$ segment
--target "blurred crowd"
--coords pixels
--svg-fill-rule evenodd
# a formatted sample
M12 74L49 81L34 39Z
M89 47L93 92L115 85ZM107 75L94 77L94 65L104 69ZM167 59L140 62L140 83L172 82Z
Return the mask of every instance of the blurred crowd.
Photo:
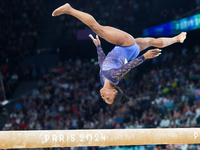
M10 99L12 95L13 95L16 88L19 83L23 81L37 81L41 75L42 76L46 71L46 70L45 66L42 66L38 67L38 66L34 64L30 66L28 65L22 68L20 68L14 65L10 65L6 63L4 64L2 64L1 69L0 83L3 82L3 87L1 83L0 86L0 101L2 101L4 99ZM4 92L5 90L5 94L4 96Z
M42 34L42 30L45 26L45 21L47 9L47 6L45 5L45 1L41 0L37 0L29 1L24 0L20 1L21 0L17 0L13 1L2 1L0 5L0 14L1 18L0 27L1 25L0 32L0 43L1 43L0 47L1 51L0 50L1 56L1 62L6 62L15 61L16 63L16 60L32 53L33 53L36 47L37 41L41 35Z
M127 105L108 105L100 98L99 93L101 86L99 79L99 68L96 62L84 61L78 59L74 61L70 60L63 62L57 64L48 69L38 83L38 88L33 90L31 96L23 96L21 101L16 102L14 111L10 115L8 120L3 129L4 130L55 130L82 129L120 129L143 128L166 128L189 127L199 127L200 123L200 102L198 97L194 93L200 89L200 79L199 75L200 67L200 47L197 45L189 49L183 48L178 50L172 49L165 49L161 56L152 60L148 60L127 74L121 82L120 86L128 96L132 99ZM178 149L185 146L188 149L197 148L197 146L184 144L186 145L168 145L165 147L174 147ZM150 66L151 70L144 69ZM159 148L159 146L151 149ZM160 146L160 150L164 147Z
M0 101L4 100L5 99L10 98L10 97L13 93L14 90L18 84L19 78L18 73L19 75L19 71L17 67L15 68L10 68L9 69L8 64L4 63L6 64L2 64L1 69L0 80L1 78L0 83L1 83L0 90Z
M33 54L35 49L36 49L39 38L42 34L42 30L45 26L46 20L46 14L48 10L48 5L46 5L44 0L34 0L30 1L22 0L15 0L13 1L1 1L0 6L0 19L1 17L0 26L0 56L1 70L1 74L0 78L2 79L0 82L3 82L5 87L5 95L4 97L2 86L0 86L0 100L5 97L9 99L12 94L18 82L24 76L18 77L22 74L19 68L18 62L29 56Z

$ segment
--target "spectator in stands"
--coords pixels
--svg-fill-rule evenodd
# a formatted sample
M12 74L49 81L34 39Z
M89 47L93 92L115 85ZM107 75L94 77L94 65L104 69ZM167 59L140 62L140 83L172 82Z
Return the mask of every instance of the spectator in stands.
M169 127L170 123L170 121L167 115L166 116L165 114L164 119L162 119L159 126L162 128L166 128Z
M15 109L18 111L20 111L22 109L22 105L18 100L15 105Z

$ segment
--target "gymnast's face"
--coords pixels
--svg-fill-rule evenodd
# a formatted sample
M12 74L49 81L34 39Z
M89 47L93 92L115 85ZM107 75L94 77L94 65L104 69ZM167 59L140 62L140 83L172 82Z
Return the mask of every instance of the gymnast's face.
M117 90L113 88L114 89L109 89L105 87L104 87L100 90L100 94L103 100L108 104L112 104L114 101L115 95L117 94Z

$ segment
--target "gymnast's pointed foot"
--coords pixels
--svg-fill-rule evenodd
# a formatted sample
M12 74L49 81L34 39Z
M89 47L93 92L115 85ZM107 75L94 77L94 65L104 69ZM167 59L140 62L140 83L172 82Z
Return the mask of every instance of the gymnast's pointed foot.
M64 14L69 14L72 8L70 5L70 4L67 3L61 6L55 10L53 11L52 16L58 16Z
M183 43L186 38L187 33L185 32L184 32L180 33L180 34L176 36L178 42Z

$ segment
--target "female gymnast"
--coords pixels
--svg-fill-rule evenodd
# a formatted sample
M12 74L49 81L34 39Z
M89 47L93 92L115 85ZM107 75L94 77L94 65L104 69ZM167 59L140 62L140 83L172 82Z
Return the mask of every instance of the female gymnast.
M132 68L137 66L142 63L146 59L150 59L158 56L161 54L161 50L157 49L150 50L141 56L137 57L141 51L151 46L162 48L178 42L183 43L186 37L186 32L182 32L182 33L174 37L170 38L138 38L134 39L131 35L121 30L108 26L103 26L98 23L90 14L77 10L73 8L67 3L66 4L56 9L52 14L52 16L58 16L64 14L72 15L81 21L93 30L93 32L97 34L96 39L91 35L89 35L93 41L97 48L98 58L100 69L100 79L103 86L101 90L100 89L100 94L104 101L109 104L114 104L120 102L123 104L128 103L129 99L117 85L124 75L128 73ZM101 44L98 35L102 38L111 43L116 45L112 51L106 56L105 55L101 47Z

